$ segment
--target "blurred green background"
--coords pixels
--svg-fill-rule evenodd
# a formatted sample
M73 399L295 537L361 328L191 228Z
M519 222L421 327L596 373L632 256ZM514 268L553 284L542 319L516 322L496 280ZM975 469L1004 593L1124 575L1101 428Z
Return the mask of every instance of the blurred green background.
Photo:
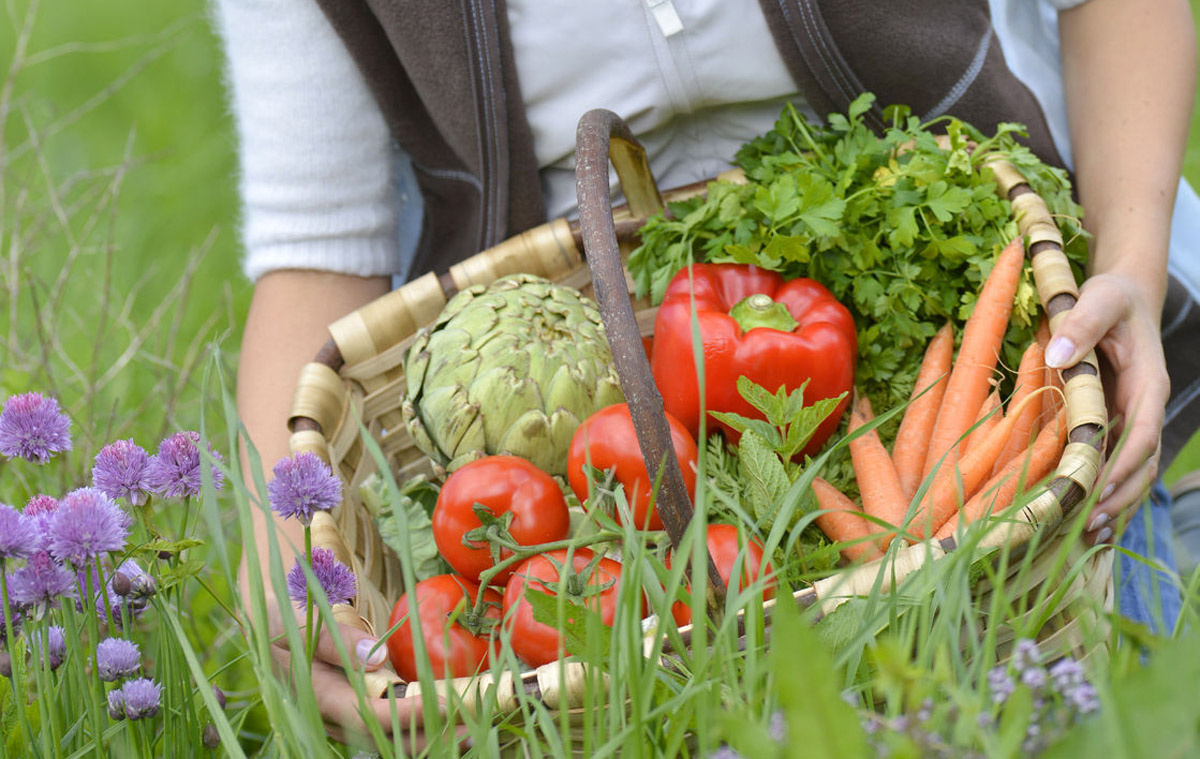
M240 275L237 221L235 142L222 91L222 54L203 0L151 3L120 0L92 3L69 0L6 0L0 30L0 64L5 72L0 98L3 252L0 333L9 335L0 371L10 392L35 381L35 348L21 341L14 324L34 313L43 320L56 319L62 356L94 355L122 357L118 345L142 324L157 324L130 362L142 362L158 379L123 370L88 402L119 407L131 397L187 390L196 380L188 374L207 340L220 339L224 353L235 354L251 288ZM124 325L100 323L86 304L103 288L108 298L121 300ZM105 259L85 275L64 276L63 263L68 257ZM1200 182L1200 137L1195 137L1187 153L1187 175ZM190 256L194 256L194 275L186 291L173 290ZM87 374L85 361L78 359L61 376ZM174 405L163 414L163 425L182 411ZM37 312L57 292L56 308ZM177 376L162 380L163 362Z

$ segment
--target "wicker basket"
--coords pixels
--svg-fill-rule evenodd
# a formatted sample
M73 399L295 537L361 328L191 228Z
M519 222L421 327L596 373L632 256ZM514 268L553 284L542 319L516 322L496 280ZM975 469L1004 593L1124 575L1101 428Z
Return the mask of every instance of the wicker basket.
M667 461L658 505L671 538L678 540L690 514L662 409L639 338L652 333L655 311L648 302L636 301L621 259L642 220L663 206L643 151L624 123L609 111L588 112L579 124L577 162L580 220L577 226L560 219L526 232L454 266L445 275L426 274L330 325L332 339L301 374L290 420L292 452L312 451L330 463L346 484L342 506L313 520L313 544L331 549L358 574L360 589L355 604L334 607L338 620L369 631L383 631L393 603L403 593L399 560L384 546L358 496L358 486L376 469L360 435L360 422L380 446L398 480L433 471L431 463L413 444L401 420L404 356L417 330L434 321L454 292L517 272L531 273L581 289L598 300L646 461ZM1065 570L1051 558L1063 540L1074 540L1067 567L1082 559L1084 568L1035 611L1045 619L1040 641L1044 648L1079 656L1093 654L1084 646L1097 639L1113 602L1112 551L1088 551L1073 534L1064 530L1067 515L1088 495L1098 476L1106 412L1095 353L1064 373L1069 441L1049 488L1011 521L996 524L978 545L1020 552L1034 537L1037 555L1022 573L1004 577L1008 598L1035 593L1045 582L1061 583ZM1044 203L1009 163L991 162L1000 194L1010 201L1034 268L1036 287L1053 330L1077 299L1077 285L1064 253L1061 236ZM437 682L439 693L456 692L469 709L485 690L493 689L501 712L518 709L517 692L539 696L552 708L579 707L585 672L581 664L567 661L524 672ZM923 565L957 549L955 538L924 541L818 582L794 595L794 602L827 613L849 598L868 593L884 570L887 584L898 582ZM420 683L403 683L390 669L367 675L370 692L414 699L420 695ZM628 203L615 209L611 206L608 167L611 159ZM704 191L704 184L674 190L667 197L675 200ZM718 605L722 584L710 582L710 609ZM1011 641L1011 630L993 631L1002 646ZM977 591L983 604L989 591L986 585ZM680 630L686 645L691 628Z

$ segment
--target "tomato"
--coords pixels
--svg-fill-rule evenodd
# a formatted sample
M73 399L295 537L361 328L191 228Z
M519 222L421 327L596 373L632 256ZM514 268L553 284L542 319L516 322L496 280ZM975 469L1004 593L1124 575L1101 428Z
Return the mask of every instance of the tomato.
M566 594L570 622L570 604L583 605L598 611L604 624L612 626L615 616L621 565L612 559L602 557L586 579L582 574L595 556L589 549L575 549L568 569L566 550L560 550L534 556L526 560L514 571L505 588L503 599L503 617L512 630L511 647L521 660L535 667L555 661L564 653L564 640L559 630L534 620L532 607L525 597L525 591L529 588L555 596ZM560 566L567 569L560 577Z
M712 557L717 569L727 588L741 548L738 526L726 524L709 524L707 532L707 550ZM742 576L739 586L740 590L753 583L759 577L759 569L763 564L763 547L756 541L748 538L742 568ZM677 601L672 606L672 615L680 627L692 622L692 611L690 605ZM763 600L774 598L774 571L768 561L764 568L766 575Z
M449 476L439 493L432 517L434 538L440 553L453 569L468 579L477 582L483 572L495 564L487 541L465 541L463 537L483 524L473 508L476 503L487 506L495 517L512 520L506 531L517 544L530 545L561 540L568 536L570 524L568 508L561 489L552 477L522 457L500 455L486 457L464 465ZM490 584L501 586L512 572L510 568L499 573ZM500 559L513 555L509 549L501 549Z
M498 652L499 638L493 626L500 621L501 593L490 588L484 590L485 607L482 617L489 622L473 617L472 609L480 590L478 585L452 574L443 574L418 582L413 591L401 597L395 606L389 619L389 629L404 620L386 642L393 668L407 681L415 681L418 676L412 626L409 617L409 597L415 595L425 649L435 678L470 676L486 666L489 653Z
M651 495L654 481L648 474L627 404L616 404L602 409L589 416L574 433L568 454L568 478L574 493L584 503L588 495L588 480L585 468L586 463L601 471L615 470L616 480L621 483L637 526L644 529L662 530L663 524L655 509L651 508ZM689 498L694 498L697 446L691 435L679 421L667 414L674 450L680 465Z

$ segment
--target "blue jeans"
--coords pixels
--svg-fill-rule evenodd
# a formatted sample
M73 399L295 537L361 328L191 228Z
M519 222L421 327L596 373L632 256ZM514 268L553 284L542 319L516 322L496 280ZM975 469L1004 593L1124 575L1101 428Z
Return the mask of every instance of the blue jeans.
M1118 552L1114 568L1119 612L1126 618L1145 625L1157 634L1170 635L1181 612L1182 603L1180 590L1168 574L1139 560ZM1169 511L1170 497L1162 482L1157 482L1152 490L1148 500L1130 522L1119 542L1120 546L1177 574L1178 568L1172 545L1172 526Z

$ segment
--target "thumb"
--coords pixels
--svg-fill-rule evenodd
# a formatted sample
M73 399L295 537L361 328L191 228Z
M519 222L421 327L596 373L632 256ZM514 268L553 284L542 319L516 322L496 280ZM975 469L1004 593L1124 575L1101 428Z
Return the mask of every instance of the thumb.
M1060 320L1046 349L1045 356L1046 365L1056 370L1073 366L1083 359L1118 322L1122 309L1113 308L1121 293L1110 293L1106 297L1107 282L1091 280L1084 287L1075 306L1065 313Z
M378 669L386 662L388 653L386 643L363 631L349 624L339 623L337 629L342 642L351 659L351 664L356 663L367 671ZM315 651L315 658L340 667L346 666L331 630L326 629L321 631Z

